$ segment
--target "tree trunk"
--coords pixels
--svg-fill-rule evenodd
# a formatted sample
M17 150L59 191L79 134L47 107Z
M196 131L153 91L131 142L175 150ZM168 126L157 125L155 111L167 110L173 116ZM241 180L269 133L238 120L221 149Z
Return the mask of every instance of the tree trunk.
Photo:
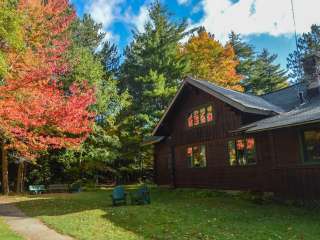
M25 169L24 171L25 166L24 162L20 162L18 166L17 176L16 191L18 193L22 193L24 190L24 175Z
M9 194L9 188L8 171L8 164L7 151L4 145L4 144L1 145L1 149L2 167L2 188L4 196Z

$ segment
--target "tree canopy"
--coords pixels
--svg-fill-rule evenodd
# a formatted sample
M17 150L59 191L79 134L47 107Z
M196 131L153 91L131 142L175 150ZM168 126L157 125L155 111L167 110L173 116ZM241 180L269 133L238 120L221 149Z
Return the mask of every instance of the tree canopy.
M320 25L312 25L310 31L311 32L304 33L299 37L297 43L298 41L297 49L292 53L290 53L287 59L288 63L287 62L287 67L289 71L289 75L293 82L299 82L303 81L304 72L303 71L302 62L301 62L305 56L313 52L319 52L320 50Z
M65 173L70 172L73 176L72 181L83 178L93 179L97 175L102 174L106 176L128 178L139 175L142 164L152 169L152 147L143 146L143 137L149 136L184 79L188 75L210 81L223 87L255 94L261 94L276 90L287 85L287 74L275 61L277 56L265 50L259 53L236 33L231 33L229 42L223 45L202 27L190 30L186 20L178 21L161 2L156 0L149 6L148 19L142 31L134 30L132 40L125 49L122 56L116 44L106 40L106 36L102 24L96 23L90 15L76 16L74 9L68 0L1 0L0 5L0 125L2 152L4 156L14 156L20 162L27 160L38 161L38 165L31 174L48 183L49 176L57 176L52 168L58 164ZM312 49L317 49L318 27L313 26L311 33L303 35L300 41L300 52L306 53ZM8 193L7 158L2 159L4 190ZM298 66L293 58L289 62L290 66Z
M281 68L280 64L276 64L275 61L278 55L269 53L266 49L263 49L261 53L257 53L251 45L247 43L242 40L240 35L233 32L231 32L229 36L229 42L231 46L233 46L235 53L235 57L239 64L236 68L237 73L241 75L244 78L241 80L241 84L243 87L245 92L254 94L258 95L268 93L282 88L288 86L288 79L287 72Z
M188 73L192 75L197 78L208 80L221 86L240 91L244 90L243 89L240 83L241 75L237 74L236 69L238 62L235 58L234 48L229 44L222 46L218 41L214 39L214 36L209 33L205 31L205 29L201 28L196 35L191 36L186 44L182 48L182 55L190 60L190 68Z

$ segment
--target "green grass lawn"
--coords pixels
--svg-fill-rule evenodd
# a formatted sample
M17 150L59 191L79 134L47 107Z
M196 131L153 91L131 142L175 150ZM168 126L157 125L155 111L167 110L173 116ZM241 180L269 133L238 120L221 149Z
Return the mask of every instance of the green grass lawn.
M84 192L79 194L65 195L51 195L20 197L17 206L23 210L27 215L37 217L51 227L62 233L71 235L80 240L119 240L154 239L202 239L225 240L274 240L278 239L289 240L320 240L320 210L314 211L270 203L260 205L238 197L207 190L180 189L176 190L153 188L151 192L152 202L150 206L129 206L112 207L110 199L111 190L100 190L96 192Z
M0 217L0 239L3 240L21 240L24 238L19 237L16 233L12 232L9 228Z

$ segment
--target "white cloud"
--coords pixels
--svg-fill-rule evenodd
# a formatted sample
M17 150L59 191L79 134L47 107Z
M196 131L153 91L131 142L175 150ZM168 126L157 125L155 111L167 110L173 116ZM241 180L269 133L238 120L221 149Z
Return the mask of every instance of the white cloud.
M136 27L138 31L143 31L144 24L148 19L148 11L147 4L142 5L139 10L138 14L134 14L131 8L122 8L126 4L126 0L92 0L87 2L84 8L85 12L90 14L94 20L98 23L102 23L103 29L106 34L105 40L119 41L119 35L112 33L110 29L112 25L116 22L120 22L125 23L129 26Z
M142 5L140 8L138 15L129 15L129 19L128 19L127 23L131 24L136 27L136 29L140 32L142 32L144 30L144 26L147 21L148 21L149 17L148 9L147 5Z
M290 0L241 0L234 4L229 0L202 0L202 6L205 14L200 24L205 26L207 30L215 34L216 38L223 42L227 40L228 34L232 30L243 35L259 34L266 33L275 36L290 34L294 32ZM296 18L297 28L298 33L309 31L311 25L316 23L320 25L320 14L318 13L320 8L320 0L293 0Z
M87 2L84 8L85 12L89 13L94 20L98 23L102 23L104 31L105 31L106 35L105 40L108 40L117 41L119 37L118 35L112 33L110 30L111 25L121 16L121 8L120 4L124 2L124 0L90 0L92 1L87 1Z
M189 0L177 0L178 4L181 5L185 5L189 3Z

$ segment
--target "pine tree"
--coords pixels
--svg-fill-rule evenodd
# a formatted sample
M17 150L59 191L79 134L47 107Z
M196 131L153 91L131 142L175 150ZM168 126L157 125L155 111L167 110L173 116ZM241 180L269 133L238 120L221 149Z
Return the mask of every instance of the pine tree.
M178 23L171 20L170 15L165 7L157 1L149 7L149 15L150 19L145 25L143 32L134 31L133 40L125 50L124 58L124 62L121 67L119 80L121 83L121 89L128 89L132 99L132 105L125 111L123 111L119 119L121 131L120 139L122 143L122 161L129 161L136 166L144 159L150 163L151 155L150 149L141 147L141 143L144 136L149 135L153 129L176 92L180 84L188 69L188 62L180 53L180 42L187 34L186 30L187 26L186 22L182 22Z
M232 31L229 35L229 45L230 43L233 48L235 53L235 59L240 63L236 66L236 70L238 74L242 76L242 79L241 84L243 87L245 92L249 91L248 90L248 85L250 85L250 77L255 61L255 53L253 48L254 47L249 44L243 41L240 35Z
M77 18L72 25L71 30L73 42L75 45L85 47L83 48L88 48L91 52L95 52L105 37L105 33L102 31L102 24L100 23L96 23L89 14L83 14L85 15L81 18Z
M304 33L300 38L299 36L297 49L292 53L290 53L287 59L287 67L289 71L289 76L293 82L298 82L302 80L304 74L302 66L302 62L301 62L304 57L305 56L313 52L319 52L320 50L320 25L312 25L311 28L310 32L306 33Z
M133 99L133 108L137 118L140 118L141 122L139 126L145 128L148 132L153 128L163 112L169 101L175 93L187 69L187 63L184 57L179 56L179 41L183 39L186 33L185 32L187 26L185 22L177 23L171 21L167 9L158 2L151 5L149 11L150 21L146 22L144 32L134 32L134 38L130 45L125 50L125 58L121 70L121 82L124 89L128 89Z
M278 56L275 54L270 54L267 49L263 49L263 51L258 55L256 59L252 70L250 76L247 87L247 92L253 93L258 95L268 93L282 88L288 86L288 81L287 72L281 68L280 64L275 64L274 62Z
M238 74L242 75L243 77L241 84L243 87L245 92L255 94L264 94L288 86L288 78L285 70L282 70L280 65L273 62L277 59L277 54L271 54L265 49L259 54L255 53L253 46L249 44L242 40L240 35L233 32L231 32L229 36L229 42L233 47L235 51L236 59L240 62L236 69Z
M119 66L120 56L116 45L112 44L108 41L105 41L105 37L106 35L103 31L103 27L101 23L96 23L89 14L84 14L83 18L77 18L72 25L71 30L73 42L73 46L81 47L86 49L90 51L92 55L96 57L101 61L102 65L107 76L107 78L117 73Z
M110 41L107 41L103 43L101 49L97 54L101 61L105 71L107 75L106 77L117 76L119 70L120 58L117 46L115 44L111 44Z

